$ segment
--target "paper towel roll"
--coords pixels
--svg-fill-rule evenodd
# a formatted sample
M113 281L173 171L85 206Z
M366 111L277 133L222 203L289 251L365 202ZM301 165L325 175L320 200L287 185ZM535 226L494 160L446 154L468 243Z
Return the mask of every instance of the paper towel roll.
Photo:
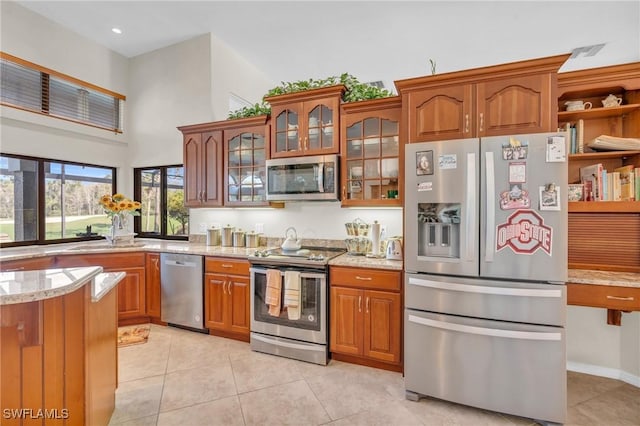
M373 255L378 256L380 253L380 235L381 227L378 221L374 221L374 222L371 227L372 252Z

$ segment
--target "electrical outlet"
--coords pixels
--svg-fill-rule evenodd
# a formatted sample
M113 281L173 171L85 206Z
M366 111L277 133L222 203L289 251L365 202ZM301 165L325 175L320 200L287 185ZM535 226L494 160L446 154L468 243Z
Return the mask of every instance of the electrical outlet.
M255 232L258 233L264 233L264 223L256 223L255 226Z

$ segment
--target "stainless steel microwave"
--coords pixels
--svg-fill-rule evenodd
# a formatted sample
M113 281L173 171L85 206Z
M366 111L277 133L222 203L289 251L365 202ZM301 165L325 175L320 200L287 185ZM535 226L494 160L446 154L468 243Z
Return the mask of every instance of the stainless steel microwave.
M332 201L338 201L339 195L338 154L318 156L296 157L266 160L266 181L267 191L266 196L268 201L309 201L313 200Z

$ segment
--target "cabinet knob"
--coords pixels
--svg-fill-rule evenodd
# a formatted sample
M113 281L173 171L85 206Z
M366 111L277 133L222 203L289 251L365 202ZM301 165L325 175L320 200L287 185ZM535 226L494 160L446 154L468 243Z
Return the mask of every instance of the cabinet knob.
M629 301L633 301L634 299L634 297L624 297L607 295L606 298L610 300Z
M358 312L362 312L362 296L359 296L358 299Z
M465 114L465 122L464 133L468 133L469 131L469 113Z
M484 114L482 113L480 113L480 126L479 131L482 132L483 132L484 122Z
M366 299L366 313L369 313L369 309L370 299L368 296Z
M354 277L358 280L367 281L371 281L372 279L372 277L366 277L356 276Z

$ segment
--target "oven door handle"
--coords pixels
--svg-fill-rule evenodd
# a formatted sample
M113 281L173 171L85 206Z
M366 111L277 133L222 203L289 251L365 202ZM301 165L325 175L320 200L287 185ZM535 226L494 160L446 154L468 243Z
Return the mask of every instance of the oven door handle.
M300 278L324 279L326 278L326 274L322 273L318 273L304 272L300 271ZM250 272L255 273L261 273L266 275L266 273L267 269L263 268L250 268ZM280 270L281 276L284 276L285 272L285 271ZM280 268L276 268L274 269L278 269Z
M256 334L252 333L251 338L262 342L288 348L309 351L323 351L327 348L323 346L315 346L298 344L284 341L276 339L270 339L266 337Z

